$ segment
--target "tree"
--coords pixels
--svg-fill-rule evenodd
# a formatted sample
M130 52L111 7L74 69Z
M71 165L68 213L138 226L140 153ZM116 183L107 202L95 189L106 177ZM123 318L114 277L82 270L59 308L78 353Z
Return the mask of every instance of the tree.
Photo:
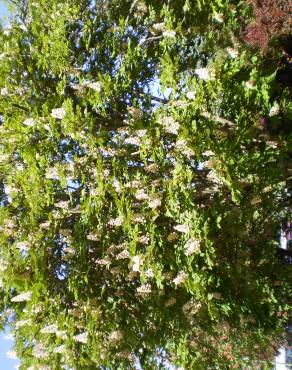
M139 364L144 369L167 368L170 364L188 369L268 368L278 345L283 342L291 289L291 267L279 262L277 234L282 221L289 218L291 187L291 86L278 77L283 53L281 41L276 45L271 56L250 47L244 40L245 27L253 22L252 8L244 2L191 0L163 1L150 0L36 1L13 0L14 12L9 28L0 30L1 194L1 326L9 325L15 336L15 348L23 369L130 369Z

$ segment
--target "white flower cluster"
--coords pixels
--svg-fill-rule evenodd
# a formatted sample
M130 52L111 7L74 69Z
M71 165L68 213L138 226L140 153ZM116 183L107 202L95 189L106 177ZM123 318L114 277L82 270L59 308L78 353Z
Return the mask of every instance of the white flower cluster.
M57 347L52 351L55 353L63 353L67 350L66 349L65 345L61 345Z
M51 116L56 119L60 119L60 120L64 118L66 114L66 112L65 108L61 107L62 108L56 108L51 111Z
M198 68L196 69L195 70L195 74L197 74L199 78L205 81L210 81L215 79L215 71L213 69L205 68Z
M234 59L237 58L239 53L238 54L238 50L230 47L229 46L226 50L229 56Z
M111 342L115 342L119 341L123 338L123 334L120 330L116 330L116 331L111 332L110 336L109 334L109 339Z
M145 221L145 216L144 218L143 214L137 213L138 214L134 214L133 217L133 221L137 223L144 223Z
M186 94L186 98L190 100L195 100L196 96L196 92L194 91L188 91Z
M19 242L15 244L15 246L16 248L24 251L28 251L30 247L29 246L28 242Z
M22 327L27 325L31 325L32 323L33 322L29 319L25 319L27 320L19 320L15 322L15 328L16 330Z
M139 236L138 238L138 242L145 245L149 244L150 238L148 236L142 235L144 236Z
M141 139L137 136L131 136L125 139L125 143L128 144L138 146L142 145L141 144Z
M48 358L49 356L49 352L45 349L43 344L36 344L33 349L33 356L37 358L44 359Z
M141 258L137 255L136 254L133 258L133 265L132 269L134 272L138 272L140 271L140 267L142 264Z
M144 189L138 189L135 194L135 198L138 200L148 200L149 198L148 194L146 193L145 193Z
M57 208L64 209L68 209L69 207L69 201L62 201L55 203L55 207Z
M99 265L103 266L108 265L110 264L110 260L105 258L103 259L96 259L95 262L98 266Z
M91 83L87 83L86 86L89 88L95 90L93 91L100 92L102 87L102 86L100 82L89 82Z
M73 337L73 339L77 342L84 343L82 344L87 344L88 340L88 334L87 332L83 332L83 333L78 334Z
M151 26L149 30L150 30L150 32L154 35L156 35L164 31L165 29L165 23L163 22L159 23L156 23Z
M145 284L141 285L141 286L137 288L137 293L140 294L147 294L151 293L151 285L149 284Z
M171 38L175 38L176 36L176 32L173 30L167 30L165 31L161 34L165 37Z
M47 222L44 222L40 224L39 225L40 228L43 229L48 229L46 230L50 229L51 223L50 221L45 221Z
M161 206L161 201L160 196L156 195L152 195L154 196L151 196L149 202L148 201L148 206L152 209L154 209L160 206Z
M58 330L58 328L56 324L51 324L53 325L48 325L41 329L40 332L40 333L45 334L53 334L57 332Z
M272 117L279 114L280 110L279 104L276 102L271 108L269 112L269 117Z
M126 250L123 250L123 251L119 253L116 257L117 260L128 259L130 257L130 253Z
M32 127L36 124L36 121L32 118L28 118L24 120L23 123L25 126Z
M13 302L21 302L30 301L32 297L32 292L30 291L26 292L25 292L15 296L10 300Z
M185 253L186 256L190 256L197 252L200 246L200 240L198 239L192 239L188 240L184 247Z
M123 223L123 217L120 216L114 219L112 218L108 221L108 225L111 226L121 226Z
M173 282L175 285L176 286L181 286L184 282L185 281L187 276L185 272L181 271L173 281Z
M159 122L163 127L165 131L165 132L170 133L176 135L178 134L178 129L179 131L180 126L178 122L174 120L174 118L170 116L161 117L161 118L159 121Z
M174 226L174 230L175 230L182 233L188 233L189 231L189 226L186 224L178 224Z
M58 169L55 167L49 167L51 168L47 168L46 173L46 178L49 179L57 179L59 178L58 173Z
M89 233L87 236L87 240L94 241L99 241L100 239L99 233L97 232L91 232L93 233Z

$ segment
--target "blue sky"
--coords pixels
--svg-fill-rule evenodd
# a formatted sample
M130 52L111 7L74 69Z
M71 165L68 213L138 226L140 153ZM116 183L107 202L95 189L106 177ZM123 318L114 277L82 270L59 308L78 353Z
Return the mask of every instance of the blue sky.
M0 332L0 370L15 370L14 366L19 363L18 362L18 361L7 358L6 353L6 352L10 350L13 345L13 342L4 338L4 333ZM8 11L4 1L0 0L0 18L3 19L3 17L7 17L8 13Z

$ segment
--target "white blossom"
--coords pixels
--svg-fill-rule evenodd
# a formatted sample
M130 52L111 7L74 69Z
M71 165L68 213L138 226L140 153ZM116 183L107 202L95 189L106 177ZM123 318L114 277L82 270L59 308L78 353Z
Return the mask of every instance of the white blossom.
M151 293L151 285L149 284L145 284L141 285L141 286L137 288L137 293L140 294L147 294Z
M196 92L194 91L188 91L186 94L186 98L190 100L195 100L196 96Z
M152 209L154 209L160 206L161 206L161 200L159 196L155 195L153 196L151 196L150 201L149 199L148 206Z
M121 190L121 186L118 180L115 178L112 183L113 186L117 193L120 193L122 189Z
M165 29L165 23L163 22L159 23L156 23L151 26L150 31L153 35L157 35L159 33L163 32Z
M145 129L139 129L141 130L136 130L136 132L135 132L138 137L141 138L145 136L147 132L147 130Z
M36 123L35 119L31 118L28 118L24 120L23 123L24 125L29 127L33 127Z
M53 118L60 119L60 120L64 118L66 114L66 112L65 108L61 107L62 108L56 108L51 111L51 115Z
M44 222L40 224L39 225L40 228L45 229L50 229L51 223L50 221L45 221L47 222Z
M46 178L49 179L57 179L59 178L58 173L58 169L54 167L49 167L51 168L47 168L46 173Z
M133 265L132 269L134 272L138 272L140 271L140 267L142 264L141 258L137 255L136 254L133 258Z
M15 329L18 329L22 327L27 325L31 325L32 321L29 319L25 319L27 320L19 320L15 322Z
M61 345L57 347L52 351L55 353L63 353L67 350L66 349L65 345Z
M139 236L138 238L138 242L145 245L149 244L150 238L148 236L142 235L144 236Z
M25 292L15 296L10 300L13 302L21 302L30 301L32 297L32 292L30 291L26 292Z
M271 108L269 112L269 116L272 117L278 114L279 114L280 110L280 108L278 104L279 103L275 103Z
M87 236L87 240L94 241L99 241L100 239L99 233L97 232L91 232L93 233L89 233Z
M138 200L145 200L149 199L149 195L146 193L145 193L144 189L138 189L135 194L135 198Z
M174 230L178 231L182 233L188 233L189 231L189 226L186 224L178 224L174 226Z
M17 242L15 245L16 248L21 250L28 251L30 247L29 246L28 242Z
M134 214L133 217L133 221L139 223L144 223L145 221L145 216L144 218L143 214L137 213L138 214Z
M198 68L196 69L195 70L196 75L197 74L199 78L206 81L210 81L215 79L215 71L213 69L205 68Z
M45 359L49 357L49 352L45 349L43 344L36 344L33 349L33 356L37 358Z
M201 154L205 155L203 156L213 156L216 154L211 150L207 150Z
M170 133L176 135L178 134L178 129L179 131L180 126L178 122L174 120L174 118L170 116L160 117L159 123L164 127L165 132Z
M52 334L56 333L57 330L58 332L58 328L56 324L51 324L53 325L48 325L41 329L40 332L40 333L45 334Z
M7 96L9 93L8 88L6 87L2 88L0 91L0 95L5 96Z
M247 89L251 90L255 89L255 82L252 80L247 80L249 81L245 81L245 85Z
M183 284L187 276L185 272L181 271L173 281L173 283L177 286L179 286Z
M83 333L78 334L73 337L74 340L81 343L86 344L87 344L88 340L88 334L87 332L83 332Z
M175 38L176 34L177 33L173 30L167 30L165 31L161 34L165 37L171 38Z
M98 266L99 265L103 266L108 265L110 264L110 260L106 258L102 259L96 259L95 262Z
M100 82L90 82L92 83L87 83L87 85L86 86L91 89L92 89L97 92L100 92L101 90L101 88L102 86Z
M114 218L116 219L112 218L108 221L108 225L111 226L121 226L123 223L123 217L119 216L120 217Z
M229 56L234 59L237 58L239 53L238 54L238 50L230 47L229 46L226 50Z
M141 141L139 137L138 136L136 137L137 136L133 136L125 139L125 143L128 144L139 146L141 145Z
M120 330L116 330L116 331L111 332L110 336L109 334L109 339L111 342L115 342L119 341L123 338L123 334Z
M145 272L146 277L150 278L154 277L154 273L152 269L150 268L148 268Z
M158 165L154 163L150 164L145 167L146 172L153 173L155 173L159 171L159 165Z
M69 207L69 201L60 201L56 203L55 202L55 207L57 208L64 209L68 209Z
M119 253L116 257L117 260L126 259L127 259L130 257L130 253L126 250L123 250L123 251Z
M187 256L189 256L197 252L200 246L200 240L196 239L192 239L188 240L184 248L186 257Z
M219 23L222 23L224 21L224 17L223 14L219 13L215 13L213 17L213 19Z

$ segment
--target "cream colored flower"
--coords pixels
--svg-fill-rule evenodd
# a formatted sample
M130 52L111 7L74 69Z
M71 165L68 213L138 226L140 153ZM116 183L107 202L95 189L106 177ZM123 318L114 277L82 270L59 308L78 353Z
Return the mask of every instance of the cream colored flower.
M175 230L182 233L188 233L189 231L189 226L186 224L179 224L174 226L174 230Z
M32 298L32 292L30 291L26 292L25 292L15 296L10 300L13 302L21 302L30 301Z
M141 286L137 288L137 293L140 294L147 294L151 293L151 285L149 284L145 284L141 285Z
M185 281L187 276L185 272L181 271L173 281L173 282L175 285L176 286L181 286L184 282Z
M198 68L196 69L195 70L196 75L197 74L200 79L207 81L211 81L215 79L215 71L213 69L205 68Z
M78 334L73 337L73 339L77 342L84 343L82 344L87 344L88 340L88 334L87 332L83 332L83 333Z
M60 119L60 120L64 118L66 114L66 112L65 108L61 107L62 108L56 108L51 111L51 115L53 118Z
M188 240L184 247L185 253L186 256L190 256L197 252L199 250L200 246L200 240L196 239L191 239L189 240Z
M25 119L23 122L24 125L29 127L33 127L36 123L36 121L32 118L27 118L29 119Z

